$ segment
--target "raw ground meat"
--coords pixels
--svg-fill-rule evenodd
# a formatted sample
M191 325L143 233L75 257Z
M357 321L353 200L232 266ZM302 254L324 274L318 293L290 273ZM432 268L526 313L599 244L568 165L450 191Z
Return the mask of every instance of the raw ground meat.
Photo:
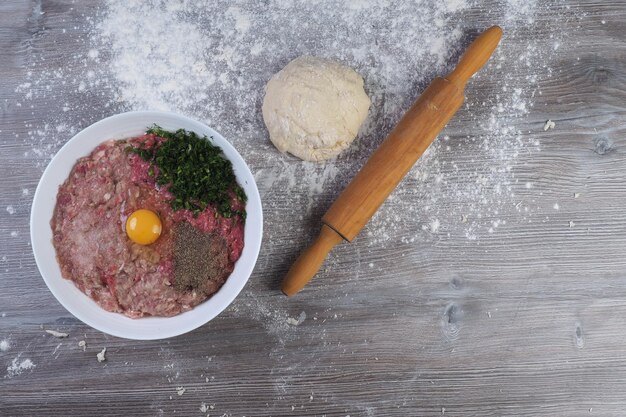
M224 247L228 252L228 273L232 270L243 249L244 221L238 216L229 219L218 216L212 206L196 216L188 210L172 211L169 202L173 195L155 186L154 177L149 175L150 164L126 149L130 145L164 140L151 134L127 140L109 141L100 145L89 155L78 160L64 184L58 189L57 202L51 223L54 244L63 277L72 280L79 289L93 299L105 310L122 313L133 318L145 316L172 316L188 310L205 300L220 288L230 274L224 274L223 280L211 282L212 292L179 291L175 288L173 254L175 224L187 222L202 232L211 234L224 240ZM124 228L127 217L140 208L154 211L162 219L163 231L158 240L150 246L135 245L127 236ZM233 196L233 208L243 208L241 203Z

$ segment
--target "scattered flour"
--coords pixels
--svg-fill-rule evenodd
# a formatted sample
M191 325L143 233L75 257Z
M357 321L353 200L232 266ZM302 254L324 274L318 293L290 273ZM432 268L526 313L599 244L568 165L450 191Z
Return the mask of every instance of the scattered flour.
M0 351L4 352L9 350L11 347L10 343L7 339L3 339L5 340L0 341Z
M216 405L212 404L207 405L206 403L202 403L200 407L200 411L204 413L209 412L215 408L215 406Z
M397 2L390 8L387 0L266 2L243 1L232 4L180 0L175 2L110 0L100 3L93 16L84 16L84 23L66 34L66 41L76 41L79 46L67 66L43 65L38 58L28 63L28 78L16 88L22 106L35 108L49 102L58 103L59 111L40 121L37 117L26 123L27 136L18 138L29 145L25 156L42 170L59 148L79 130L104 117L126 110L152 109L179 112L204 122L224 134L250 164L264 203L267 240L281 243L263 246L257 267L264 272L275 268L275 259L283 259L286 249L297 249L339 191L345 186L430 81L452 69L459 54L481 28L466 18L478 0L449 0L438 2ZM529 116L542 92L540 85L553 76L551 66L566 46L560 33L553 32L550 26L537 26L538 15L570 19L552 4L535 0L505 0L490 12L490 20L503 26L504 39L490 62L470 83L465 105L368 225L361 246L408 244L434 235L441 240L461 237L470 245L479 244L481 238L506 227L499 219L507 218L510 225L530 221L539 205L521 197L538 192L542 183L523 175L524 165L542 150L539 142L528 134ZM354 68L362 75L373 106L358 138L348 151L325 164L305 163L278 153L270 143L259 111L266 81L289 61L303 53L334 59ZM248 291L237 298L226 313L255 320L277 339L276 350L294 338L303 319L291 317L285 307L265 291ZM9 378L35 366L29 359L18 363L17 357L7 369ZM106 347L96 355L99 362L105 361ZM540 39L527 38L534 30L543 34ZM525 38L526 48L520 51L518 38ZM178 372L167 375L169 383L178 378ZM22 199L30 195L28 188L22 188ZM177 395L184 395L185 388L177 387ZM77 344L86 351L86 342Z
M283 345L288 341L295 337L294 328L288 322L289 317L287 311L279 305L267 298L258 296L255 292L250 292L243 296L237 297L229 309L237 316L240 317L251 318L260 322L267 332L277 338L279 346Z
M25 359L20 361L19 355L18 357L14 358L10 365L7 368L7 372L6 377L11 378L18 375L22 374L25 370L30 370L36 366L30 359Z
M283 222L295 236L311 228L305 222L320 216L330 200L336 196L432 78L450 71L460 53L480 28L468 24L466 16L478 2L474 0L448 0L440 2L399 2L390 7L387 0L307 2L239 2L235 5L181 0L176 2L108 0L74 30L89 33L86 48L77 50L70 64L58 69L40 68L37 61L31 62L27 79L16 88L25 106L41 100L54 100L62 111L42 123L28 122L29 154L43 167L60 146L81 128L105 116L124 110L153 109L180 112L205 122L224 134L251 164L263 198L268 222L275 222L286 199L279 197L289 190L289 204L294 215ZM564 47L563 34L542 26L545 36L528 41L525 50L510 47L516 39L535 29L538 15L568 12L535 0L504 0L501 6L490 11L490 20L503 26L505 37L489 64L471 81L472 89L460 115L465 125L453 120L392 196L394 204L386 204L368 224L368 245L396 244L396 238L409 243L420 237L424 220L435 218L447 227L445 237L462 236L473 242L494 227L490 223L502 215L517 216L517 221L528 221L537 207L518 198L516 190L527 182L519 180L516 168L541 150L540 143L528 136L522 127L541 92L539 82L552 76L550 65ZM266 81L296 55L315 55L338 60L356 69L365 78L365 87L372 101L370 113L355 144L337 159L324 164L306 164L278 153L270 144L258 110ZM87 98L93 105L89 120L81 119L77 110ZM496 76L500 84L490 87L489 95L481 94L480 86ZM267 228L268 239L280 239L286 231ZM469 123L475 127L471 136L459 129ZM469 171L463 162L466 155L474 161ZM158 28L168 26L166 33Z
M64 333L52 330L45 330L45 332L55 337L60 338L65 338L69 336L69 334L68 333Z
M298 320L291 317L288 317L287 319L287 323L295 326L299 324Z
M13 206L9 205L6 207L6 211L11 215L15 213L15 210Z
M182 396L186 391L187 390L183 387L177 387L176 390L178 396Z
M296 318L288 317L286 321L287 321L287 323L293 326L296 326L301 324L306 318L306 313L303 311L302 311L297 319Z

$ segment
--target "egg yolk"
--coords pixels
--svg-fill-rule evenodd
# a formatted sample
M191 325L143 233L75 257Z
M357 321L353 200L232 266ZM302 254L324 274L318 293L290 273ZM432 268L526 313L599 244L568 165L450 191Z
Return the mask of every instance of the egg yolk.
M162 229L162 224L157 214L152 211L145 209L139 209L131 214L126 221L126 232L129 238L135 243L143 245L148 245L154 243L160 236Z

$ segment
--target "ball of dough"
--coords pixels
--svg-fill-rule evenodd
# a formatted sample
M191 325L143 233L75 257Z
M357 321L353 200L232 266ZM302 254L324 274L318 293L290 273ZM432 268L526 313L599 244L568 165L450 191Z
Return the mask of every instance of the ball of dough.
M302 56L294 60L271 78L266 87L266 92L262 108L263 117L273 143L282 152L288 152L304 160L319 161L334 157L349 146L356 136L362 123L365 119L371 102L364 90L362 77L349 67L332 61L316 57Z

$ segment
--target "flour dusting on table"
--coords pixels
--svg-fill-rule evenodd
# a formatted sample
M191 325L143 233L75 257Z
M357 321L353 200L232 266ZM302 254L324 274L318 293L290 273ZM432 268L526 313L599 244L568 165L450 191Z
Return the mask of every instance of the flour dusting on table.
M7 366L6 371L6 377L11 378L20 375L26 371L31 370L36 366L31 359L26 359L20 360L20 356L14 358L11 363Z
M16 89L24 95L24 101L56 99L62 111L51 120L27 126L33 147L30 154L42 160L42 167L66 139L88 124L104 116L125 110L156 109L183 113L202 120L225 135L249 161L262 160L266 163L252 166L270 218L279 193L289 193L289 202L299 216L284 224L301 231L303 222L318 217L364 162L432 78L449 72L466 46L483 27L468 26L466 16L475 5L475 1L409 2L374 0L355 2L246 2L236 4L185 0L174 2L109 0L92 16L86 16L84 29L89 35L87 42L80 39L74 63L57 70L38 71L34 62L27 81ZM492 223L509 215L525 222L533 213L533 203L518 199L516 167L541 149L539 142L527 138L526 118L540 92L539 81L551 76L550 61L561 43L559 33L549 33L528 44L525 54L510 54L507 44L523 31L532 30L536 15L549 10L537 1L508 0L492 10L491 21L502 25L505 37L488 66L471 81L466 104L397 190L392 210L384 206L368 225L369 246L413 242L426 232L441 239L458 234L472 241L498 229ZM259 112L266 81L294 57L306 54L334 59L353 67L365 78L365 87L372 101L370 113L355 144L337 159L323 164L307 164L277 152L270 143ZM87 100L96 104L92 120L75 120L72 110ZM495 73L504 75L504 84L489 87L496 92L486 97L479 92ZM462 121L475 127L471 136L459 130ZM472 171L465 170L464 158L472 158ZM282 232L268 229L269 239Z
M41 170L68 139L93 122L121 111L153 109L179 112L204 122L222 133L250 164L264 204L265 240L257 265L258 274L278 284L277 269L288 266L289 257L309 242L319 225L319 218L432 79L450 71L469 42L490 24L500 24L504 30L503 40L489 64L469 82L464 106L358 237L364 260L355 269L375 267L366 250L383 247L411 248L423 241L463 241L472 246L510 226L531 221L537 209L533 200L522 197L541 192L533 179L518 174L542 147L530 132L551 133L542 129L550 114L528 117L541 93L540 84L552 76L551 64L561 50L553 48L563 35L546 29L519 54L519 48L509 48L524 32L536 30L534 17L548 12L556 18L565 11L535 1L504 0L479 27L468 17L477 3L473 1L411 2L382 0L306 2L217 2L182 0L177 2L108 0L85 19L83 25L56 36L59 42L76 44L76 53L65 66L48 66L35 59L28 63L27 79L17 87L23 108L55 105L59 112L27 122L27 137L18 139L29 143L24 156ZM301 161L278 152L270 142L260 112L266 81L292 59L305 54L335 59L362 74L372 106L359 136L350 148L335 160L320 164ZM255 289L240 295L222 315L258 322L275 341L269 353L281 358L285 346L324 325L325 319L341 320L337 312L324 311L320 320L307 310L314 319L306 322L299 307L280 302L281 295ZM7 200L5 216L21 212L33 194L21 183L12 202ZM159 361L171 360L172 368L165 368L167 382L177 389L180 363L166 356ZM18 361L10 366L12 375L18 375L34 363ZM276 393L283 396L287 382L275 380ZM97 361L105 361L105 349L96 354ZM18 231L5 230L5 234L18 238ZM504 82L494 86L494 78Z
M217 2L182 0L176 2L108 0L83 19L83 25L54 34L56 41L76 45L74 56L65 65L43 65L36 57L27 63L27 79L15 89L23 97L17 105L34 113L37 107L59 108L53 115L38 115L26 123L27 137L17 137L29 145L24 157L42 170L59 148L79 130L107 116L127 110L157 109L177 112L196 118L221 132L249 162L264 202L265 240L257 265L257 274L267 281L280 279L274 272L289 265L288 258L310 241L319 226L319 218L432 79L451 70L470 41L490 24L500 24L504 30L503 41L486 67L468 83L467 102L360 235L358 248L411 247L425 241L463 241L472 246L508 227L532 221L538 206L529 195L540 194L540 183L519 174L542 148L533 132L548 135L554 130L543 130L548 113L530 118L544 82L553 76L551 66L562 49L563 35L535 22L537 15L548 14L554 18L577 18L556 3L544 4L535 0L504 0L490 9L488 19L475 18L476 0L451 0L436 2L413 2L386 0L334 1ZM333 59L353 68L362 75L373 106L354 145L335 160L320 164L304 162L278 152L270 142L260 112L265 86L270 77L295 57L308 54ZM258 321L277 341L277 350L317 323L296 319L302 307L293 310L277 301L278 294L250 290L240 295L224 314ZM21 187L4 214L20 213L32 193ZM521 52L510 46L530 30L542 33ZM364 251L355 270L375 267ZM5 236L20 237L18 231L4 230Z
M0 342L0 351L4 352L9 350L11 347L9 340L5 339L1 341Z

